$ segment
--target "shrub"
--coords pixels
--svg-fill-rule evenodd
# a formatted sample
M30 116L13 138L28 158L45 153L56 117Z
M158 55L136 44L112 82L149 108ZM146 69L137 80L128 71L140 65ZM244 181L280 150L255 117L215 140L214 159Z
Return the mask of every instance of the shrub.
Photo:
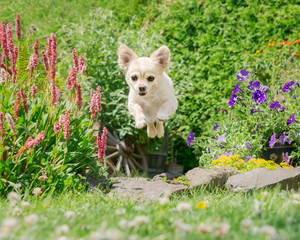
M18 34L16 40L11 37L11 27L6 28L3 21L0 30L1 44L0 59L1 65L0 94L0 195L17 187L23 189L24 186L31 188L38 186L51 191L56 190L60 191L66 188L82 188L81 180L86 172L103 174L104 169L98 161L92 127L94 120L87 116L83 110L90 107L82 100L81 85L85 81L84 74L85 66L82 57L77 58L75 48L73 52L74 66L67 80L56 73L58 67L57 60L56 35L52 34L48 39L47 51L40 51L44 46L44 40L35 39L35 43L32 47L28 47L28 40L32 34L28 33L21 38L19 24L15 27ZM12 26L9 22L7 26Z

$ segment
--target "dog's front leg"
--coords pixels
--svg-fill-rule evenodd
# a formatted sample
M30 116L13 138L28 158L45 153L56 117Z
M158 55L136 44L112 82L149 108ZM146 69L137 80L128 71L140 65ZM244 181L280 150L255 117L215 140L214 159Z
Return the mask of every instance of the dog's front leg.
M162 121L158 121L156 124L156 135L160 138L164 136L164 131L163 122Z
M147 134L150 138L154 138L156 135L156 130L154 124L155 123L147 123Z
M133 116L135 120L135 127L140 129L146 126L146 122L142 107L139 104L132 102L129 103L129 109L132 116L133 114Z

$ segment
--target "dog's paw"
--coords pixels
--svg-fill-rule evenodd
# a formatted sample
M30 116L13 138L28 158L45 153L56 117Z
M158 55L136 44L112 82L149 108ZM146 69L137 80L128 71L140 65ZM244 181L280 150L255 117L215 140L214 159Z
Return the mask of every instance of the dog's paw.
M154 138L156 135L156 133L155 128L153 124L149 124L151 125L147 125L147 134L150 138Z
M168 120L168 114L167 114L163 112L158 112L157 117L158 120L160 121L164 121Z
M146 125L146 121L145 120L141 120L143 121L136 122L135 127L139 129L141 129L145 127Z
M160 138L164 136L164 129L162 124L157 124L156 129L156 134L158 138Z

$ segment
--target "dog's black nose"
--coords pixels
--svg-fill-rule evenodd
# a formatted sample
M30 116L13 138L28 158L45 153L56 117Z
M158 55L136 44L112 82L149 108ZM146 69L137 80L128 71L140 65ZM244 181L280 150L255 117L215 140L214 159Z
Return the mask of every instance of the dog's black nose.
M146 87L139 87L139 91L144 92L146 91Z

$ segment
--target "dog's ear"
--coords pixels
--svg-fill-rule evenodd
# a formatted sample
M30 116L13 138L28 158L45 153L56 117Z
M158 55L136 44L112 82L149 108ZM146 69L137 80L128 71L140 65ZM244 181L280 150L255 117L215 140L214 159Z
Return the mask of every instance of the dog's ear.
M127 71L131 61L139 57L129 48L125 45L121 45L118 50L118 58L119 56L118 62L119 66L124 70Z
M167 68L169 65L170 55L170 51L168 47L164 45L151 54L150 58L155 62L159 64L163 69Z

